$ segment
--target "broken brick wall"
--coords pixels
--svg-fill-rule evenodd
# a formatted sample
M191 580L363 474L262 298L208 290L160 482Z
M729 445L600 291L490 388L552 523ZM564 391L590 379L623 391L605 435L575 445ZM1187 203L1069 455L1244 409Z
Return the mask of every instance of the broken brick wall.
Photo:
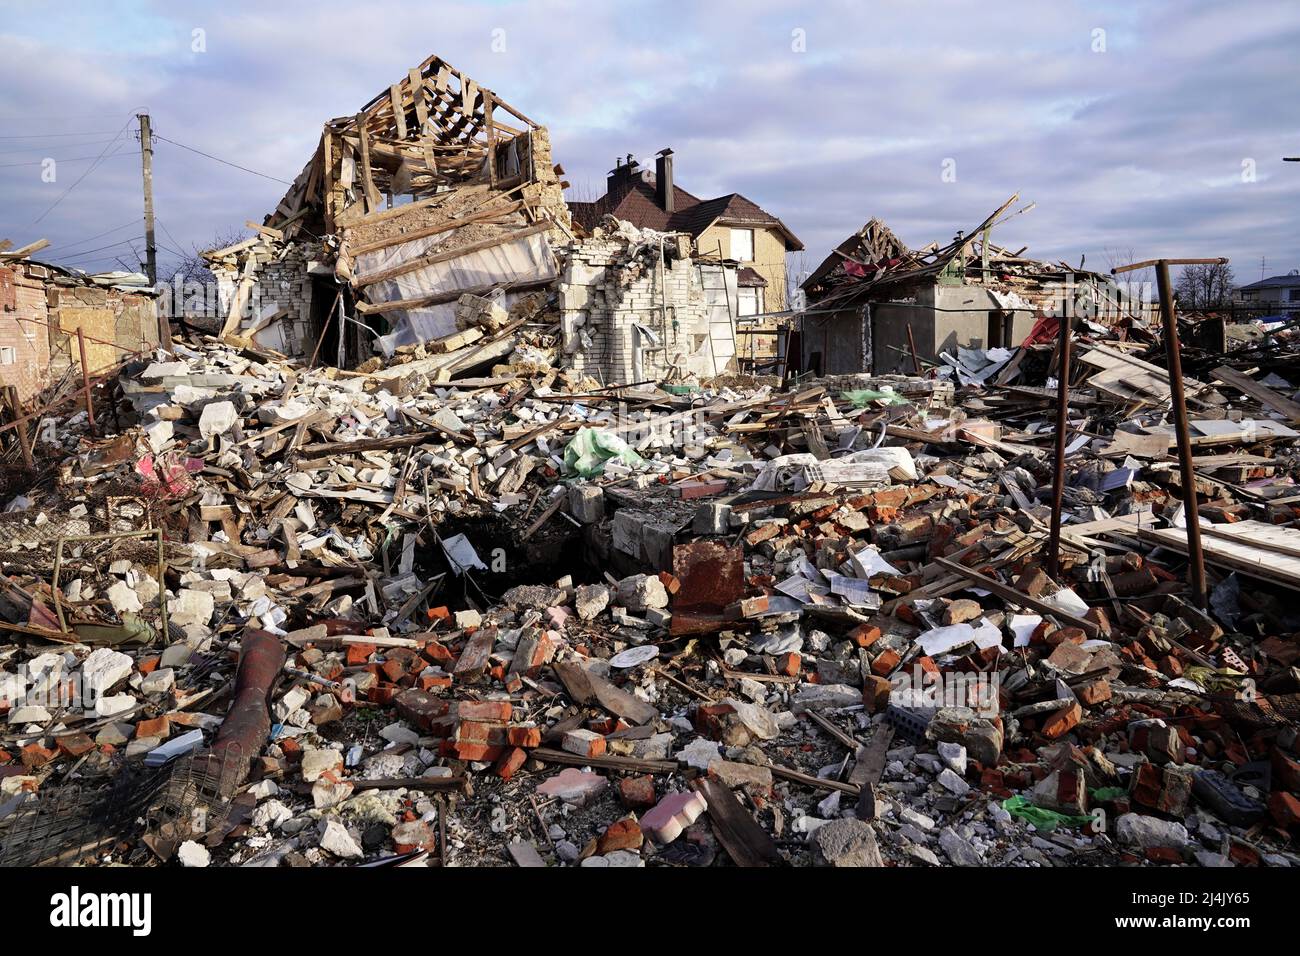
M48 330L41 323L49 321L44 281L27 275L22 266L0 269L0 385L15 386L19 401L24 403L35 397L48 385L50 359Z
M574 243L568 250L559 288L563 341L562 358L565 365L608 384L667 378L675 372L710 378L715 372L709 332L710 306L697 263L689 256L690 245L668 242L664 269L660 269L658 243L634 255L626 239L600 236ZM734 352L733 340L724 355L721 347L717 372L726 371Z

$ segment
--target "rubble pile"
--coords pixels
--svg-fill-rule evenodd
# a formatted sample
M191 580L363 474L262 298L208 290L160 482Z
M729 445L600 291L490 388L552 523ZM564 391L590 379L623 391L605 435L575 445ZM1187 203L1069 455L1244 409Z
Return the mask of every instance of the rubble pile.
M37 429L38 460L58 464L2 506L0 557L0 858L175 865L1000 865L1292 865L1300 826L1300 646L1287 592L1299 586L1295 440L1287 395L1227 366L1188 383L1210 596L1203 610L1185 585L1185 538L1163 371L1118 340L1081 342L1070 401L1061 546L1054 570L1047 549L1053 463L1047 345L956 357L945 377L849 376L775 387L609 388L541 365L497 377L440 381L416 360L355 372L309 368L249 347L198 340L125 367L116 388L121 431L97 438L79 418ZM30 856L36 819L70 790L130 807L93 841L74 828ZM508 326L501 305L469 296L456 304L464 329Z

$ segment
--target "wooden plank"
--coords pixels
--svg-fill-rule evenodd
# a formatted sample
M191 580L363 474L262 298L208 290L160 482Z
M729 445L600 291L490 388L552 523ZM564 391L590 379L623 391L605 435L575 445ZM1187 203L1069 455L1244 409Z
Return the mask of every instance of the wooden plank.
M934 561L945 569L962 576L981 587L996 594L1004 600L1018 605L1031 608L1041 614L1054 617L1062 622L1082 629L1091 638L1097 638L1099 629L1094 622L1072 615L997 580L965 566L938 556Z
M1290 422L1300 424L1300 404L1280 394L1269 387L1257 382L1241 372L1226 366L1222 366L1213 370L1213 376L1220 381L1245 394L1256 401L1283 414Z
M878 816L874 789L880 783L886 763L889 747L894 737L895 728L887 724L879 727L867 745L860 747L855 755L855 764L848 781L861 787L857 808L858 818L867 821L873 820Z
M424 136L428 119L428 109L424 101L422 77L417 69L412 68L408 73L408 86L412 95L418 127L418 136Z
M720 843L738 867L758 867L783 866L787 863L770 837L724 784L706 777L698 777L691 781L692 787L703 796L708 805L708 818Z
M1238 571L1252 577L1274 583L1290 589L1300 590L1300 560L1223 537L1211 534L1202 537L1202 552L1207 563ZM1138 532L1141 539L1156 544L1187 555L1186 535L1184 529L1170 528L1156 530L1144 529Z
M475 633L454 666L453 673L456 680L471 683L485 673L497 633L497 629L493 627L483 627Z
M521 201L499 206L490 206L472 214L461 217L452 217L416 231L398 234L360 245L349 250L354 257L403 243L425 238L456 229L466 224L518 212L525 204ZM411 208L409 204L402 208Z
M378 209L380 197L374 182L370 162L369 135L365 125L366 119L366 114L359 114L356 118L356 124L359 135L359 161L361 168L363 191L363 201L364 211L369 212Z
M402 93L399 84L390 85L389 91L393 114L396 127L397 138L404 141L407 137L407 131Z
M597 756L582 756L564 751L541 747L530 750L529 755L544 762L583 767L588 766L606 769L624 770L645 773L675 773L678 769L678 763L673 760L658 760L627 757L608 754Z
M1293 557L1300 558L1300 530L1252 520L1222 524L1202 524L1202 534L1208 534L1247 544L1253 547Z

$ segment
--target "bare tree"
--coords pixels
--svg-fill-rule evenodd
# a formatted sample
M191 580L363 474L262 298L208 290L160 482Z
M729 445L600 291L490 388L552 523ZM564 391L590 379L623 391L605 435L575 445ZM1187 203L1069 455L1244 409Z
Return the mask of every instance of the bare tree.
M169 274L159 277L162 281L172 285L179 275L181 283L210 283L216 281L206 261L202 256L202 252L223 248L237 243L246 238L244 230L236 227L227 227L214 235L211 241L201 246L195 244L186 255L177 259Z
M1176 290L1181 308L1192 311L1202 311L1226 308L1231 305L1234 286L1234 276L1231 266L1225 263L1190 265L1183 267L1176 284Z

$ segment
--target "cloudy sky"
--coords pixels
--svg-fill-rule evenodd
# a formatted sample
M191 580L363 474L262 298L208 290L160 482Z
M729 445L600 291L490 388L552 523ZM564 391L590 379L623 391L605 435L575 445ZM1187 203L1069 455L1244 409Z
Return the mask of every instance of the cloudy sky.
M1037 207L1003 226L993 240L1036 256L1107 268L1116 250L1123 256L1230 256L1240 281L1300 268L1300 164L1280 160L1300 153L1300 5L1288 0L1137 2L878 0L653 2L592 0L292 2L0 2L0 239L52 241L43 258L98 271L135 263L143 248L136 112L149 111L157 135L155 190L162 272L177 253L262 218L308 159L326 119L351 113L434 52L551 130L555 154L582 199L598 195L616 156L631 153L646 162L664 145L675 149L677 183L700 197L739 191L785 221L805 243L807 269L874 214L915 247L972 227L1014 192ZM176 143L240 164L260 176L205 158Z

